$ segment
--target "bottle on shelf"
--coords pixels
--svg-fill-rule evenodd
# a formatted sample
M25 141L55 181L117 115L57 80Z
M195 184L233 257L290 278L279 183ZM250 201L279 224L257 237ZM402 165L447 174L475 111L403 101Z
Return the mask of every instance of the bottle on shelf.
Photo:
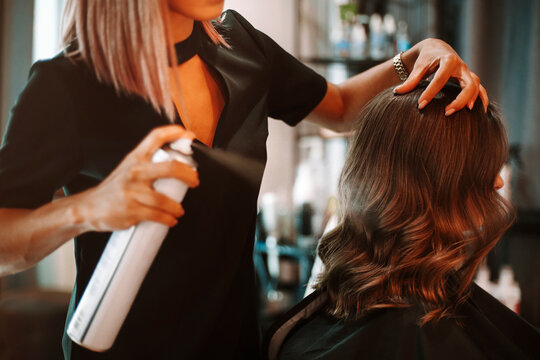
M521 290L519 285L515 280L513 271L511 267L507 265L503 266L500 271L498 281L494 282L490 281L490 269L485 263L479 266L475 279L475 283L479 286L513 311L519 314L521 297Z
M356 59L362 60L367 57L368 45L368 39L367 34L363 25L359 20L360 16L358 16L357 19L352 28L351 37L351 49L350 54L351 58Z
M337 26L332 30L330 38L332 47L332 56L337 57L348 58L350 53L350 43L346 39L343 24L339 24L341 25Z
M476 284L487 292L491 294L493 294L497 284L492 282L490 279L491 273L489 267L485 264L483 264L479 266L479 267L476 274L475 279Z
M390 14L385 14L383 20L383 25L386 37L386 48L387 46L386 53L388 58L392 57L396 52L396 25L395 18Z
M396 34L396 52L400 52L408 50L411 46L411 42L408 33L408 26L406 22L402 20L398 22L398 26Z
M296 177L293 189L293 202L297 216L297 230L298 244L304 247L315 246L315 241L314 234L319 233L319 229L322 223L324 208L326 204L326 169L324 163L324 140L317 136L301 138L299 145L300 147L300 161L296 170Z
M369 37L370 43L370 58L377 60L381 60L387 57L386 35L384 31L383 21L381 15L374 13L370 18L370 33Z
M506 265L501 268L498 282L495 291L494 296L505 305L509 308L515 312L519 314L519 307L521 299L521 291L518 283L514 279L514 275L513 271L511 267Z
M278 234L278 203L277 196L273 193L266 193L261 196L261 203L262 221L267 232L265 240L267 251L267 266L270 277L276 279L279 275L279 256L277 248L279 235Z

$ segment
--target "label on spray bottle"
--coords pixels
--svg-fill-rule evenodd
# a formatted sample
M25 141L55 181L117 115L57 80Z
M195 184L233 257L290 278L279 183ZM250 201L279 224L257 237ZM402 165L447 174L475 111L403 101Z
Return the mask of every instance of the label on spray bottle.
M107 244L69 324L67 333L73 341L85 347L95 351L105 351L111 347L129 311L137 293L168 231L168 226L152 222L143 222L128 229L114 232ZM195 167L195 164L191 157L191 140L183 138L171 144L168 149L159 149L152 158L152 162L179 161ZM187 186L178 180L171 178L155 180L154 185L155 190L178 202L182 201L187 191Z

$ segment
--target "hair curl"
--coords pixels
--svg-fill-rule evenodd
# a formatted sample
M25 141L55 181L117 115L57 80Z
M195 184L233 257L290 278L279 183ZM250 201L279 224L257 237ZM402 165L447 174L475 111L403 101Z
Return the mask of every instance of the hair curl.
M329 312L339 318L358 318L375 309L420 304L425 310L421 324L453 315L456 306L467 298L469 285L481 260L490 251L513 220L514 213L510 205L494 189L494 181L507 158L508 148L506 134L497 109L490 104L486 113L479 99L472 110L462 110L447 118L443 110L460 93L457 86L447 84L423 111L416 108L419 97L426 86L424 82L416 90L404 95L394 95L389 88L373 99L362 112L352 139L339 186L340 209L338 226L320 241L318 252L325 266L316 287L327 291L330 299Z

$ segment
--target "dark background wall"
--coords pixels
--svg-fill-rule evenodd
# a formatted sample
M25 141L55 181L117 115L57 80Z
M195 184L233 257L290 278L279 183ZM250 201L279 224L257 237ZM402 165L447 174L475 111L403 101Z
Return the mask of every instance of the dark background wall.
M472 69L479 75L487 90L491 100L501 105L510 143L520 147L520 166L514 166L514 181L512 187L515 205L523 209L540 209L540 74L537 67L540 62L540 1L530 0L513 1L509 0L468 0L463 2L461 11L462 17L459 46L463 57Z
M9 114L9 110L24 87L32 60L33 16L33 0L0 0L1 15L0 62L0 132L2 132L6 124Z
M19 94L25 86L28 72L32 62L33 15L33 0L0 0L0 135L2 135L9 116L9 111ZM36 284L36 272L34 267L27 271L7 277L0 278L0 293L3 289L28 286Z

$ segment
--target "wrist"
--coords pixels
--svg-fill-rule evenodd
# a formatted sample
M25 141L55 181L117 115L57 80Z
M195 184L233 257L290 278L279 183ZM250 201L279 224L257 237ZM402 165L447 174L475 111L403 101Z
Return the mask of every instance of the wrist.
M67 209L68 209L67 213L70 224L75 228L81 233L93 230L91 218L90 217L91 211L89 211L89 207L86 194L87 190L81 194L73 195L69 198L68 198L71 202Z
M411 73L414 67L414 65L419 55L421 49L425 40L416 44L412 47L401 54L401 60L406 70L409 74Z

